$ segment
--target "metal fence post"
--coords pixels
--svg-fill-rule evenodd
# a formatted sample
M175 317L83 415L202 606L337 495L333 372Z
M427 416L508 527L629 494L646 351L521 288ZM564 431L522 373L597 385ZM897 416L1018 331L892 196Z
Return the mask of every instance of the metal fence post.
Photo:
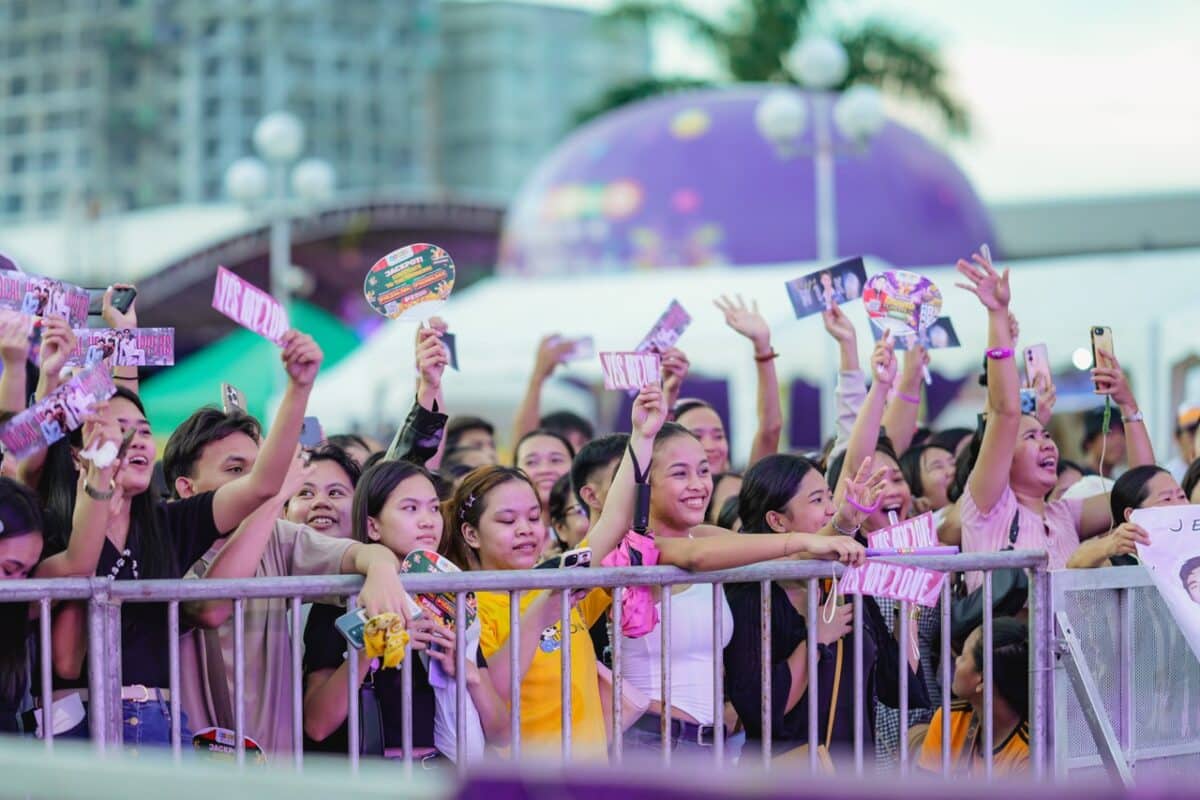
M1054 656L1052 646L1054 636L1049 575L1044 567L1036 567L1030 573L1029 607L1030 663L1030 750L1034 779L1040 782L1046 778L1048 764L1048 683L1052 677Z

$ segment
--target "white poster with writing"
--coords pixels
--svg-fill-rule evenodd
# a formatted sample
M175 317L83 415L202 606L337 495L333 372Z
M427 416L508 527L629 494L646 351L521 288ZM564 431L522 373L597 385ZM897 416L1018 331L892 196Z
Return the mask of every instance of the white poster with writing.
M1143 528L1149 536L1150 545L1137 544L1138 555L1195 654L1200 658L1200 505L1168 506L1133 511L1131 521Z

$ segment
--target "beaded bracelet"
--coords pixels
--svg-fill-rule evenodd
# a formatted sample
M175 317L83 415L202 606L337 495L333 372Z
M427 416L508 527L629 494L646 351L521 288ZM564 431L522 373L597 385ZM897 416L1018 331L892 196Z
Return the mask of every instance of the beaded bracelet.
M1014 355L1014 350L1011 348L993 348L988 350L987 350L985 354L988 359L999 360L1010 358Z

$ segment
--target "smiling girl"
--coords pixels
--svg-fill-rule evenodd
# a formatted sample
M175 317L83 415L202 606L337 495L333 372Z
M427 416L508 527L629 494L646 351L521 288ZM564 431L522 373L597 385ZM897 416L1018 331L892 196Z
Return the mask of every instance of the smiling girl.
M443 522L437 493L431 475L421 467L402 461L384 461L367 470L358 483L350 516L353 536L358 542L383 544L401 560L416 550L438 551L443 545ZM314 604L305 631L305 729L310 749L344 753L347 746L346 720L348 712L347 683L351 671L344 655L347 645L333 624L346 610L336 605ZM434 665L449 678L455 678L455 633L426 614L408 624L413 653L412 708L413 755L427 764L442 756L456 761L455 684L443 688L429 677ZM468 758L474 760L482 755L484 742L494 745L506 742L509 717L487 678L487 661L477 657L477 631L474 626L465 633L469 650L466 665ZM400 669L380 669L365 658L359 658L355 681L360 686L369 679L380 706L384 751L402 747L402 722L405 714Z

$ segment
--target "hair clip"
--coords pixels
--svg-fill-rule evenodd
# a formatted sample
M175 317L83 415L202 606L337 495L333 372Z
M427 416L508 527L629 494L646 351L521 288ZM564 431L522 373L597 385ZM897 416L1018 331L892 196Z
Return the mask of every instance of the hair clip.
M473 507L476 499L474 493L471 493L465 501L464 501L460 510L460 518L466 519L466 511Z

